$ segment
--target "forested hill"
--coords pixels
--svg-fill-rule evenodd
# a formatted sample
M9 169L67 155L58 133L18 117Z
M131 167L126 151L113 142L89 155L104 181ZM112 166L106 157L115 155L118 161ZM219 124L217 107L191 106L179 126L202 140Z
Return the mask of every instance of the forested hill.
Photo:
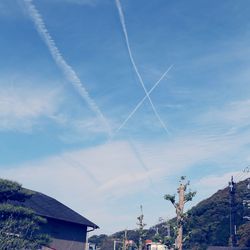
M202 201L187 212L187 219L185 225L185 236L189 235L184 244L185 245L184 249L195 249L200 250L205 249L209 246L213 245L222 246L227 246L229 241L230 231L229 227L230 223L229 193L229 189L227 188L217 191L216 193L207 199ZM237 214L236 218L238 230L238 242L240 246L250 246L250 222L247 222L243 217L247 215L249 216L249 211L243 207L243 199L250 198L250 191L247 187L247 179L237 184L236 198L237 206ZM124 232L118 232L110 236L105 235L93 236L88 240L91 242L96 243L104 250L112 249L113 240L118 239L122 240ZM163 239L167 234L167 230L165 224L160 224L145 231L145 239L159 238L159 236ZM135 230L128 230L128 238L137 241L138 239L138 232ZM155 235L155 227L158 227L159 235ZM171 223L174 224L175 219L171 219Z
M201 248L201 246L213 245L222 246L227 246L229 241L230 227L230 217L229 194L229 188L227 188L218 191L208 199L204 200L194 207L188 212L188 215L186 227L186 234L187 231L191 232L190 239L186 243L186 249L198 249L194 247L199 245L200 249L205 249L205 247ZM236 198L237 208L236 206L237 213L236 220L238 228L239 240L239 245L246 245L250 246L250 224L242 217L246 216L249 211L243 207L243 199L250 198L250 191L247 187L247 180L237 183L236 190Z

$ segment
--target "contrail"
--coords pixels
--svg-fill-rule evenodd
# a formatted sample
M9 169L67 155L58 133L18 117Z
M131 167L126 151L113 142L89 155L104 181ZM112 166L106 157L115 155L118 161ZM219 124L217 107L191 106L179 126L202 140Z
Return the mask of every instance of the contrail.
M140 153L131 137L129 135L128 140L128 142L135 156L139 162L142 167L144 171L148 172L149 170L147 166L143 160Z
M121 130L125 125L128 121L140 107L147 98L147 95L144 96L144 97L136 106L131 112L128 116L118 128L114 133L113 136ZM171 69L173 66L172 64L164 73L160 78L148 92L148 95L152 94L151 93L158 85Z
M131 137L129 137L128 140L128 142L136 158L139 162L145 173L146 172L148 174L147 177L151 186L153 190L151 190L155 192L156 190L153 180L150 175L149 173L149 169L143 159L140 153L140 151L139 151Z
M162 126L165 131L169 134L169 132L165 124L162 120L155 107L148 93L143 80L139 72L133 57L129 42L128 35L126 27L125 20L123 13L122 8L120 1L121 0L115 0L119 15L123 31L125 38L126 44L128 51L130 60L137 76L141 85L142 85L144 91L148 99L155 114Z
M104 125L109 136L112 136L112 131L110 126L108 122L103 114L93 99L92 99L74 70L72 68L65 60L62 55L46 27L42 17L38 10L36 8L32 1L33 0L24 0L25 5L28 12L35 25L36 29L41 36L48 48L50 52L52 57L57 65L64 74L69 81L80 95L86 102L91 110L97 115Z
M94 184L98 186L99 184L100 186L100 183L96 178L89 170L88 168L76 160L69 156L69 154L65 155L59 155L59 156L63 161L67 163L71 166L77 169L79 169L84 170L89 179L91 179Z

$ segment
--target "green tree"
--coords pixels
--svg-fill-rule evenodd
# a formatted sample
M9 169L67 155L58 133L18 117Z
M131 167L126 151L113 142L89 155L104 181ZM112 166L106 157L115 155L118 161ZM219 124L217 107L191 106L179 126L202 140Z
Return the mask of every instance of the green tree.
M23 188L19 183L3 179L0 179L0 245L2 250L27 249L32 250L39 249L43 246L47 246L49 244L50 240L48 235L45 235L40 232L40 226L47 222L43 217L37 216L33 210L24 207L20 205L20 203L31 197L33 193Z
M250 247L250 222L247 223L240 226L238 231L239 241L239 245L242 247Z

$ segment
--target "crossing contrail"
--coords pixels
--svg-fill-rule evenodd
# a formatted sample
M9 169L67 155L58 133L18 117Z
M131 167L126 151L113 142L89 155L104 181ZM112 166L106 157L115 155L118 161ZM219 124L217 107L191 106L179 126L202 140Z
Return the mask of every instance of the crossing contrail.
M156 192L154 191L156 190L153 180L150 175L150 170L146 164L139 150L134 142L131 137L128 137L128 142L136 158L140 164L143 169L143 171L147 173L147 177L149 181L150 186L151 184L152 191Z
M144 96L144 97L136 106L131 112L128 116L118 128L114 133L114 135L120 131L125 125L129 120L135 113L140 107L147 98L147 95ZM172 64L164 73L160 78L148 92L148 94L149 96L154 89L155 89L165 76L166 76L173 66Z
M90 109L97 115L104 125L109 136L112 136L112 130L107 120L95 102L90 96L88 92L83 85L81 81L76 73L63 57L56 44L45 25L45 24L41 15L35 6L32 0L24 0L25 5L28 12L34 24L37 31L40 35L48 48L50 52L52 57L59 68L64 74L68 80L73 86L79 94L86 102Z
M129 55L130 60L137 76L142 87L146 95L147 99L148 99L155 114L157 118L161 124L164 130L169 134L168 128L162 120L153 103L148 93L143 80L140 74L136 64L133 57L129 42L128 35L126 27L125 20L120 0L115 0L119 15L121 24L125 38L127 48Z

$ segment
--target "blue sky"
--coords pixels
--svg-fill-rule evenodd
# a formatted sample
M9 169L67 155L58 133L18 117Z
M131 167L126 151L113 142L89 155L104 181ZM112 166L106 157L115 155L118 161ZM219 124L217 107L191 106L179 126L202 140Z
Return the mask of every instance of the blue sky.
M175 212L163 198L164 193L175 193L179 176L186 175L191 181L192 186L198 193L192 205L226 185L232 174L242 178L240 171L250 163L249 147L250 137L250 44L250 4L248 0L197 1L173 1L157 0L153 1L131 0L1 0L0 5L0 86L0 160L1 176L21 182L24 186L51 195L100 225L101 229L97 233L110 233L127 228L135 228L140 205L144 206L146 224L150 226L157 222L159 217L170 218ZM130 119L120 128L136 106L145 96L145 88L148 92L169 68L170 69ZM120 2L122 13L117 10ZM129 56L128 44L132 52Z

